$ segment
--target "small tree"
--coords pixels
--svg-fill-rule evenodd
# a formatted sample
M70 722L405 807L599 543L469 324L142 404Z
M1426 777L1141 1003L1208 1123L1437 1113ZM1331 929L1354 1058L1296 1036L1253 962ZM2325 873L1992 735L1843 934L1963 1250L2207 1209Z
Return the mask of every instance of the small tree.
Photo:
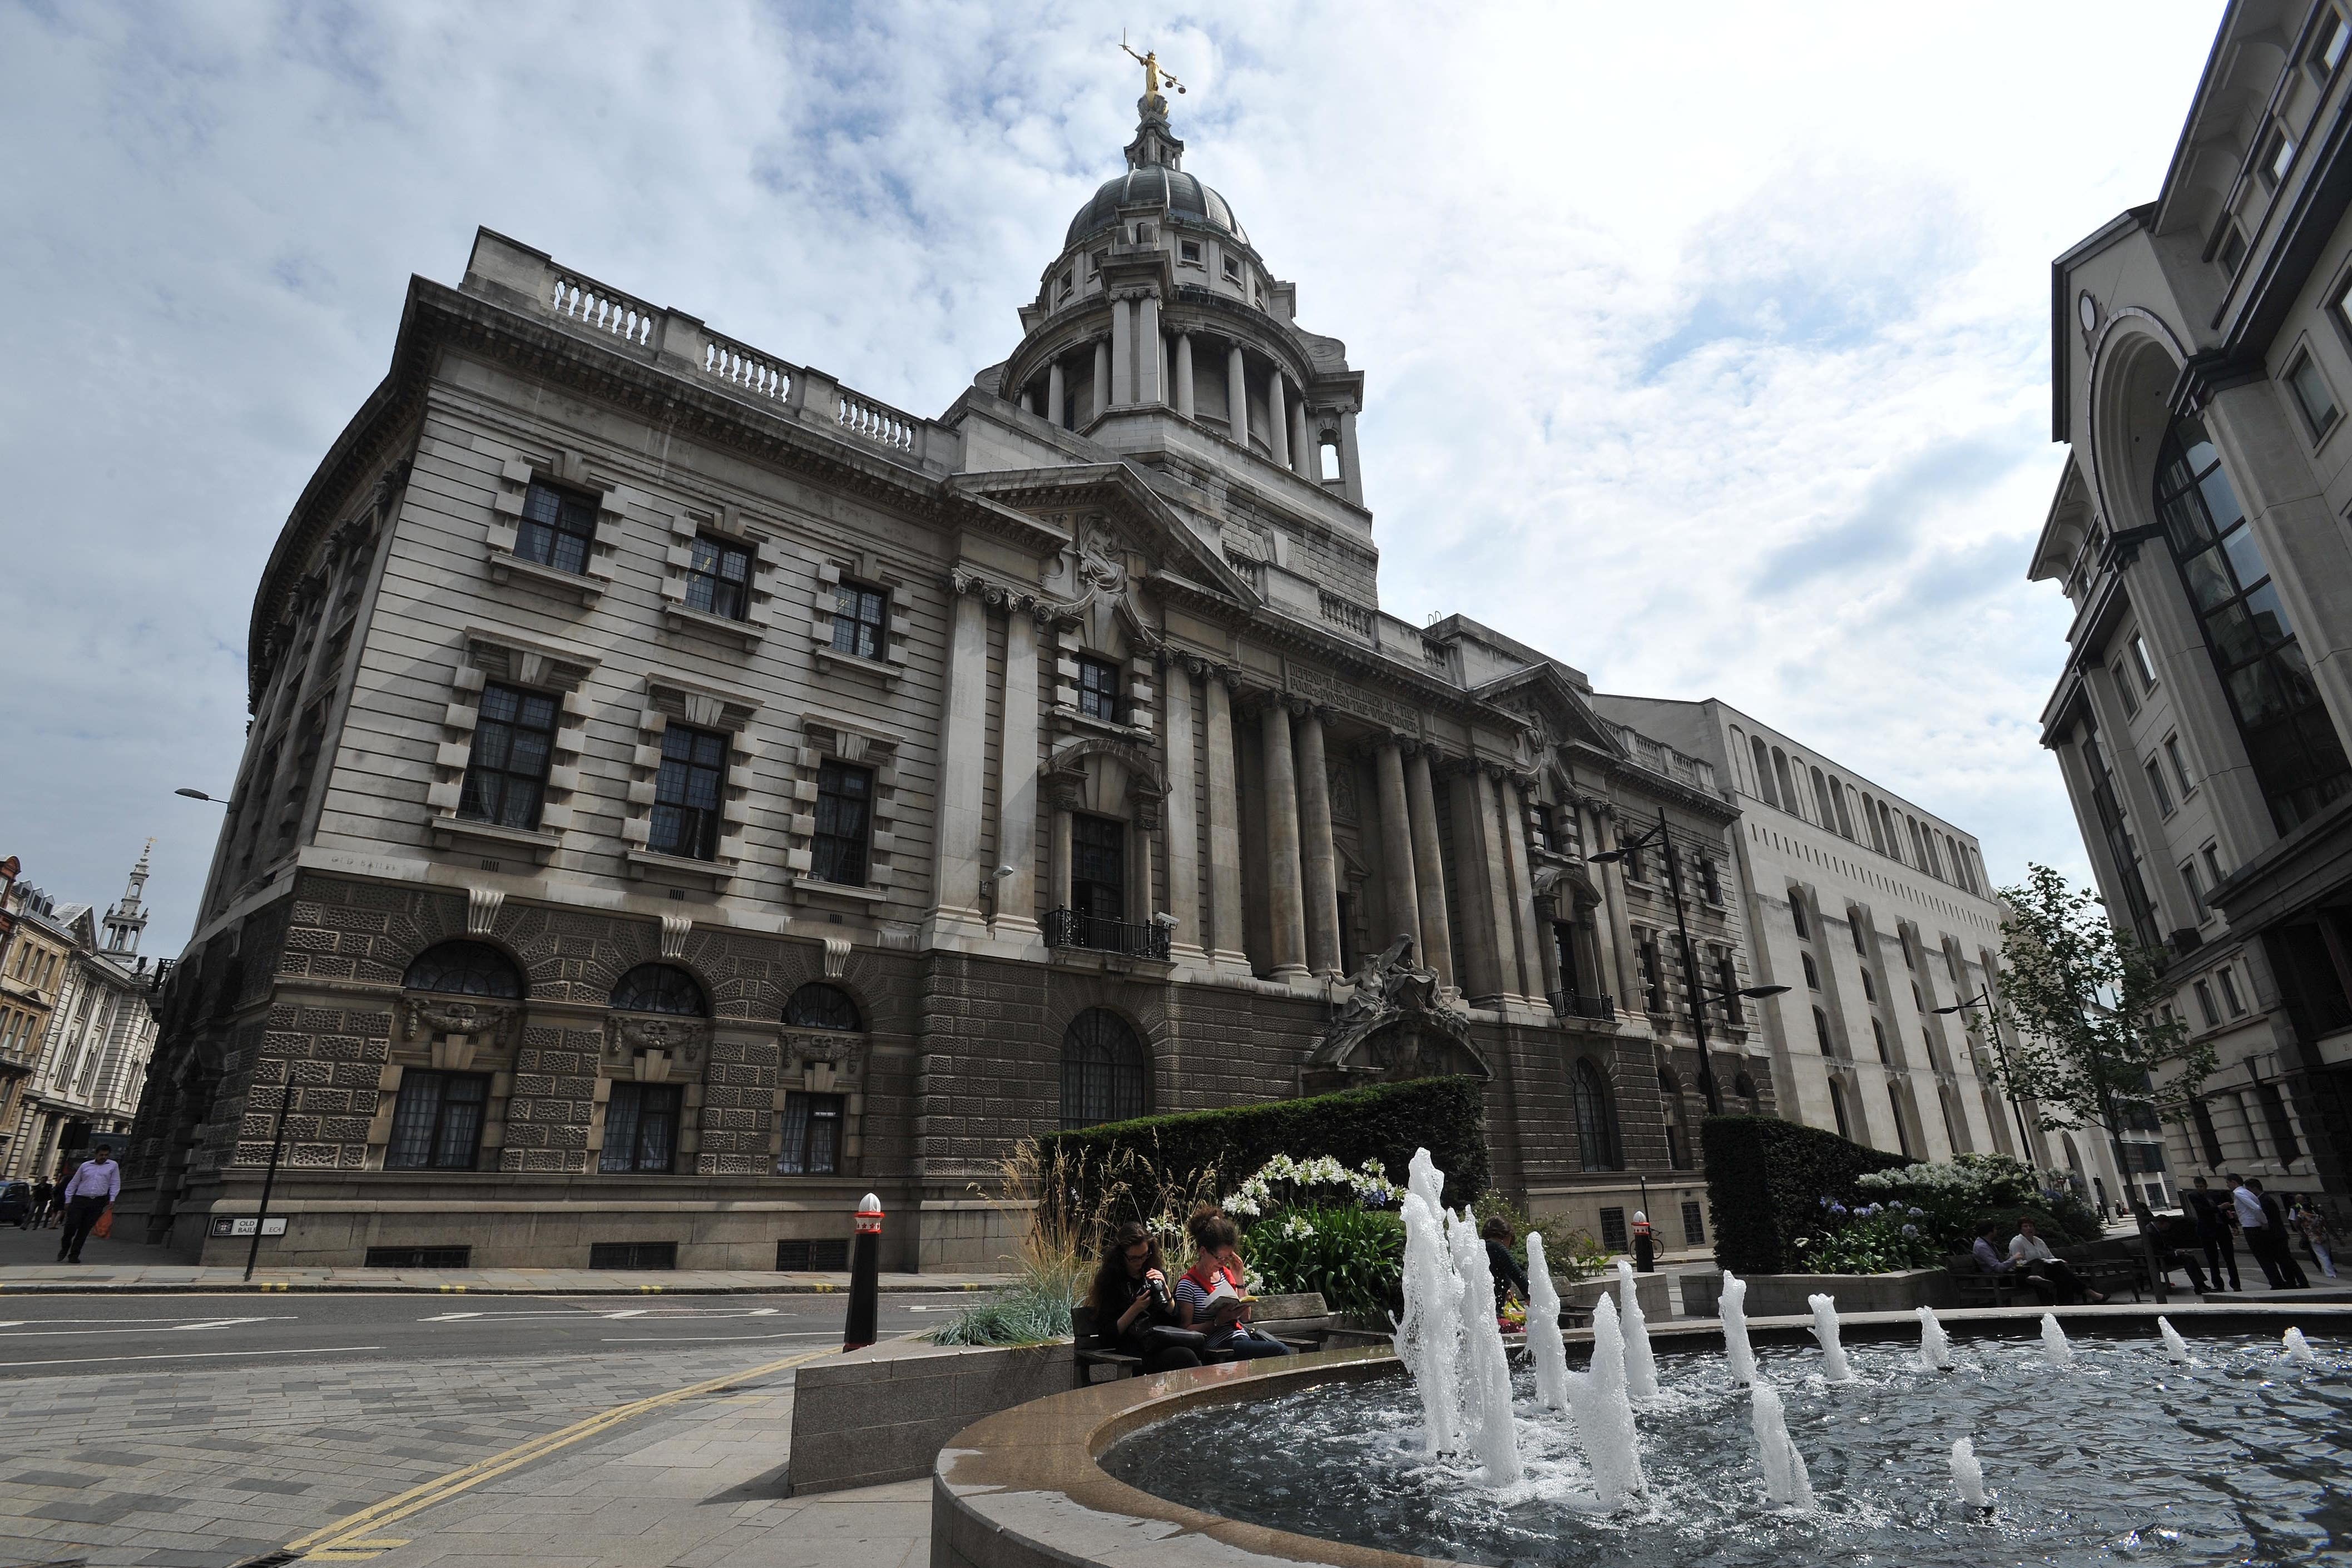
M2129 1169L2121 1137L2126 1104L2147 1103L2166 1121L2186 1121L2202 1082L2217 1069L2211 1044L2191 1045L2186 1025L2163 1010L2170 992L2165 952L2117 929L2095 893L2074 886L2050 867L2031 863L2025 883L2000 892L2011 913L2003 925L2008 968L2001 979L2000 1009L2018 1035L1995 1073L2007 1095L2035 1102L2043 1131L2093 1124L2106 1131L2117 1170L2129 1189ZM2158 1301L2166 1299L2164 1272L2144 1205L2132 1203Z

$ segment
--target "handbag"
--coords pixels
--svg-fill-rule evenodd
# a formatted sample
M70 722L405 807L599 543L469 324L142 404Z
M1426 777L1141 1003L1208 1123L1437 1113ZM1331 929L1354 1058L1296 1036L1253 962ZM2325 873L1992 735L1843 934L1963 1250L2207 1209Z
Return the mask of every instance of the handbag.
M1141 1352L1146 1354L1154 1354L1175 1349L1190 1350L1198 1354L1206 1349L1209 1336L1201 1332L1167 1325L1155 1325L1147 1329L1139 1336Z
M93 1227L89 1234L94 1238L104 1239L110 1237L114 1217L114 1209L110 1205Z

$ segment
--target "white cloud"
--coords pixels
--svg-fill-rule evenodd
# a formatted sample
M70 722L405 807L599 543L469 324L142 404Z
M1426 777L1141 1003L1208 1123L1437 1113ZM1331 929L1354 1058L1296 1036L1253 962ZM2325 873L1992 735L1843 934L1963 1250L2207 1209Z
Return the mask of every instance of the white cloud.
M1983 834L1997 874L2032 856L2079 868L2081 848L2033 722L2061 654L2062 603L2021 576L2058 461L2045 441L2048 257L2156 188L2215 22L2210 6L2134 3L2038 9L1863 6L1610 8L1209 5L1125 19L1192 88L1175 105L1191 167L1230 196L1276 269L1299 282L1304 324L1346 340L1370 383L1361 438L1391 610L1462 611L1555 651L1610 689L1727 697ZM478 222L903 407L935 412L1017 340L1015 317L1082 199L1118 168L1135 96L1110 15L1087 6L498 6L417 3L374 7L19 7L0 11L0 136L16 150L0 244L0 456L14 665L0 706L14 759L4 845L59 897L107 899L145 834L159 833L152 951L171 952L187 930L216 819L171 788L226 789L239 749L249 596L277 528L325 447L383 371L410 271L454 283Z

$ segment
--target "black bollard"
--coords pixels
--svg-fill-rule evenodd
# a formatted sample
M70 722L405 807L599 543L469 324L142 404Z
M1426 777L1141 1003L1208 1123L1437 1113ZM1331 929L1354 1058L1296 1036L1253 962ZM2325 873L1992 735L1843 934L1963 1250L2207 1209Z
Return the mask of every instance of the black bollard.
M1636 1270L1643 1273L1654 1272L1655 1269L1655 1245L1653 1228L1644 1213L1637 1212L1633 1228L1633 1236Z
M863 1349L876 1343L877 1332L879 1248L883 1216L878 1196L870 1193L864 1197L856 1217L851 1260L851 1284L843 1352Z

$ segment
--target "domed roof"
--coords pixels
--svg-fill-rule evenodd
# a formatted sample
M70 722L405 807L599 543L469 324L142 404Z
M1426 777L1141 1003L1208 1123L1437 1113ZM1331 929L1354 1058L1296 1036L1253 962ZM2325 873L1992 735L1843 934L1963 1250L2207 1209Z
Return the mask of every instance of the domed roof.
M1248 244L1248 237L1223 198L1195 177L1177 168L1155 163L1131 168L1105 183L1075 216L1066 235L1066 248L1098 230L1115 225L1120 206L1151 203L1189 222L1202 225Z

